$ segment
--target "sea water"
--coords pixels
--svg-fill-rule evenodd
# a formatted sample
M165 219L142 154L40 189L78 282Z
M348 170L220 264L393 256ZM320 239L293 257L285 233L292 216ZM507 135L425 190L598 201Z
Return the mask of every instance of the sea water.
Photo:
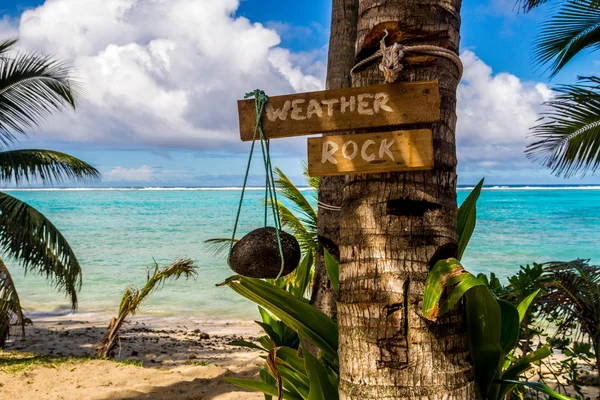
M148 269L156 262L163 267L176 258L187 257L194 259L198 266L198 276L196 280L170 282L150 296L140 309L140 314L159 317L190 317L209 320L248 320L256 318L256 306L225 287L214 286L233 274L227 266L225 256L212 255L204 241L211 238L226 238L231 236L241 190L234 188L143 188L121 189L11 190L7 193L25 201L47 216L58 227L74 249L83 270L83 284L79 299L79 312L116 314L123 290L129 285L143 286ZM483 189L478 205L477 226L463 260L466 267L473 272L494 272L504 279L518 270L520 265L556 260L566 261L578 258L591 259L592 263L600 264L600 187L493 187ZM14 260L6 259L7 264L16 282L23 306L32 315L69 312L69 301L32 270L25 277L23 270ZM241 217L238 237L263 224L263 190L249 190L246 195ZM460 204L468 194L470 188L462 188L457 195Z

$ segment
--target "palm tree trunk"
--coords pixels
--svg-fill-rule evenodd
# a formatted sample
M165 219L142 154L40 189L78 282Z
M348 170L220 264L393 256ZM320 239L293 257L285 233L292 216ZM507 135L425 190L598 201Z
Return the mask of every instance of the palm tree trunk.
M343 203L340 224L340 298L337 305L340 334L340 399L475 399L472 367L469 361L464 322L461 312L455 312L436 323L428 323L421 315L424 285L429 268L436 260L453 256L457 253L456 157L455 140L456 108L456 91L459 79L456 67L446 59L420 56L405 58L405 68L398 79L405 81L438 80L441 94L441 122L432 125L435 151L435 169L431 171L347 176L343 193ZM376 51L386 28L389 32L388 43L401 42L406 45L423 44L435 45L459 52L461 0L360 0L358 14L357 60L363 59ZM384 82L375 62L353 76L354 87ZM432 126L424 124L408 128L423 128Z
M338 89L352 87L350 71L354 64L355 51L354 47L357 33L357 20L358 0L332 0L332 18L328 58L327 82L326 83L327 89ZM338 246L340 213L319 207L318 214L318 229L319 251L316 258L315 273L311 304L335 319L336 311L336 300L325 268L323 256L323 247L339 261L339 250ZM322 177L319 192L319 201L325 204L337 206L341 205L344 176Z

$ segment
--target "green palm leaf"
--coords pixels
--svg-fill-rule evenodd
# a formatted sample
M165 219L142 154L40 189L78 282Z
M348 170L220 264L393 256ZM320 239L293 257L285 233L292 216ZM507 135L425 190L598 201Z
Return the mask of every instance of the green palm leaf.
M534 43L536 49L533 55L539 64L550 64L549 69L552 76L556 75L574 56L585 49L596 50L600 49L600 10L597 6L598 0L568 0L559 11L550 17L542 26L542 31Z
M11 48L17 41L17 39L15 38L12 38L5 40L2 42L0 42L0 57L4 57L4 54L8 52Z
M302 215L305 222L312 224L316 226L317 213L313 207L302 193L289 179L278 167L275 170L277 177L275 181L277 188L281 190L282 194L294 204L294 211L296 211Z
M72 307L76 309L77 301L77 292L81 286L81 269L78 261L71 247L57 228L40 212L20 200L0 191L0 251L20 262L26 271L35 270L53 283L60 291L64 291L70 298Z
M549 0L517 0L516 3L516 7L517 9L521 9L522 11L527 12L531 11L531 10L549 2L551 1ZM598 7L596 6L600 5L600 0L594 0L590 3L594 7Z
M18 185L23 181L28 182L38 179L45 183L62 183L65 179L74 180L94 180L99 179L100 173L92 166L77 158L64 153L47 150L13 150L9 151L0 152L0 180L4 183L14 183Z
M71 69L64 63L53 58L35 53L20 53L12 57L4 56L0 61L0 141L6 145L15 141L14 131L25 135L27 130L35 126L54 111L60 111L67 107L76 108L76 98L79 93L79 85L71 79ZM14 43L14 41L5 41L0 46L0 51L4 55Z
M573 85L562 85L555 89L560 94L545 104L549 107L549 111L545 112L540 124L532 128L532 136L540 140L528 145L526 152L528 157L539 161L546 166L552 169L555 174L567 177L579 172L585 173L589 169L595 171L600 164L600 78L592 77L583 77L579 79L584 83Z
M3 347L10 333L10 327L11 323L15 323L21 327L21 332L24 336L25 331L24 328L24 317L18 294L11 276L7 268L2 259L0 259L0 348Z

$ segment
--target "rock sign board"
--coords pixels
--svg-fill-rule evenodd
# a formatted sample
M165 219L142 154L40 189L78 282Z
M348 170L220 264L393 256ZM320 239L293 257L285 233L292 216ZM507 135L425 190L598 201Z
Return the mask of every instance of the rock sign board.
M414 170L427 170L433 168L434 160L432 133L431 129L421 129L419 130L391 131L392 132L328 136L308 139L308 172L310 176L321 176L342 175L354 173L377 173Z
M278 138L319 133L346 131L369 128L388 127L421 123L431 123L440 121L440 97L437 81L408 83L403 82L336 90L322 91L270 97L262 117L262 126L266 138ZM238 101L240 131L241 141L251 141L254 135L256 120L254 99Z

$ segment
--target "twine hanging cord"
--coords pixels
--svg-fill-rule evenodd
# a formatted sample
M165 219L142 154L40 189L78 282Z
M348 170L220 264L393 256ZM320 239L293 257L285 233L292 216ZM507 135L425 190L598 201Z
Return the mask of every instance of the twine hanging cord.
M415 53L431 55L446 58L453 62L457 68L459 75L459 81L463 74L463 64L459 57L452 51L438 46L428 45L405 46L395 42L390 48L386 44L386 40L389 31L385 30L385 34L380 43L380 49L371 56L361 61L354 66L350 72L354 73L356 69L378 58L382 58L379 68L382 72L386 82L391 83L395 82L403 68L401 61L406 53Z
M280 270L276 280L282 275L284 269L285 263L281 239L280 235L281 223L275 183L270 154L269 139L266 138L263 131L261 119L265 106L268 101L268 97L263 90L256 89L255 91L246 94L244 98L254 97L255 101L256 117L256 124L246 170L232 236L229 252L228 263L235 243L235 238L239 223L246 188L256 141L260 141L266 176L265 193L265 200L264 221L267 227L269 206L270 204L273 218L281 264Z

